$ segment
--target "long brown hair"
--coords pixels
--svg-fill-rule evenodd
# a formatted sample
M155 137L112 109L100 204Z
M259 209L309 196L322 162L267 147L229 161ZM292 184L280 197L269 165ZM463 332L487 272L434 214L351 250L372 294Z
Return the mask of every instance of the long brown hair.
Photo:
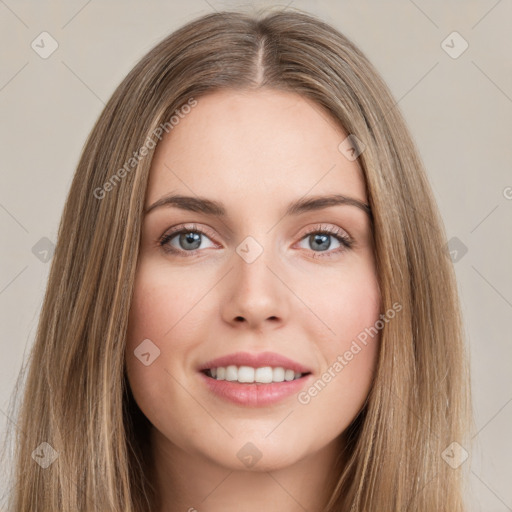
M351 41L320 19L298 11L277 11L255 16L239 12L220 12L200 17L177 30L144 56L114 92L87 140L64 209L48 283L17 420L12 506L15 511L56 510L140 512L154 510L156 491L151 484L151 462L147 457L147 421L134 402L125 374L125 340L137 261L147 180L155 145L155 133L186 105L215 90L272 88L302 94L324 107L347 133L355 135L366 146L358 158L364 173L373 222L377 271L384 312L398 301L404 309L382 329L377 371L365 407L347 431L346 462L339 470L336 489L326 509L330 512L371 511L462 512L465 463L457 467L446 462L445 451L454 441L465 449L472 417L467 358L453 267L445 249L446 234L420 158L396 102L373 66ZM56 460L45 469L35 462L34 449L52 455L44 441L58 454Z

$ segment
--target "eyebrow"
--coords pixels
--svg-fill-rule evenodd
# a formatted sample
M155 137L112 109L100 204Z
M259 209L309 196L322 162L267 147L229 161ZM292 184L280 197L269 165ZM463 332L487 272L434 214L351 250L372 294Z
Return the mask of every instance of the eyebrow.
M295 216L303 213L322 209L333 206L342 205L354 206L362 210L371 218L372 214L369 205L357 199L339 194L334 194L325 196L312 196L305 198L301 198L289 204L285 212L285 216ZM180 195L167 195L158 200L146 209L144 213L147 214L156 208L172 206L183 210L203 213L203 214L221 217L226 217L227 213L225 208L222 203L202 197L196 196L196 197Z

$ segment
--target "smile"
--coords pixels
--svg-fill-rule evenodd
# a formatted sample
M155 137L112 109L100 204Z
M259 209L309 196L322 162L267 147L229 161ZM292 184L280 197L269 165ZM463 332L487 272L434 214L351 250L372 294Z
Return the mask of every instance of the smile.
M262 367L256 368L244 366L239 367L230 365L226 367L218 367L200 371L199 374L208 391L212 396L239 406L252 407L265 407L284 402L288 398L295 395L305 388L314 376L310 373L295 373L292 369L287 370L282 367ZM274 372L276 372L276 381L274 381ZM264 380L260 382L254 379ZM284 376L284 380L279 380ZM232 380L225 379L230 377Z
M204 373L209 377L219 381L223 380L232 382L265 384L274 383L287 382L299 379L309 373L304 373L296 372L292 369L285 368L280 366L276 367L267 366L259 367L229 365L225 367L221 366L204 370Z

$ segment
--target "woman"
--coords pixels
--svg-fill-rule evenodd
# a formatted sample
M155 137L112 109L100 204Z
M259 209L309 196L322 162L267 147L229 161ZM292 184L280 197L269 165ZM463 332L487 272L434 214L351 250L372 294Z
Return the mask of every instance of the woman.
M417 151L388 89L361 51L337 30L308 14L280 11L258 18L235 12L214 13L192 21L162 41L139 62L115 91L87 141L66 203L19 416L13 510L85 510L134 511L216 510L406 511L463 511L462 488L470 413L469 382L456 287L443 226Z

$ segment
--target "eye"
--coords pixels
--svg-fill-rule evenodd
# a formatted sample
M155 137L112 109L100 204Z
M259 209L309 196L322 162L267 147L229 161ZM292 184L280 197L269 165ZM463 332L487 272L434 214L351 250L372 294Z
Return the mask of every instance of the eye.
M164 234L157 243L166 251L184 256L191 256L195 255L196 251L210 247L219 247L218 244L211 242L210 238L215 238L207 229L199 228L197 225L193 224L189 226L179 226ZM335 226L315 226L309 229L301 239L302 244L304 240L310 247L305 247L313 252L312 258L329 257L341 253L353 247L353 241L342 229ZM204 246L203 241L210 240L210 245ZM334 238L337 245L332 249L332 240Z
M330 257L333 255L338 254L352 248L353 244L353 241L341 228L329 226L317 226L310 229L301 240L301 242L305 240L309 247L315 254L313 254L313 258L324 257ZM334 238L338 246L331 250L331 238Z
M179 227L163 235L157 243L167 251L174 253L180 253L184 256L194 255L196 250L203 249L208 247L201 246L204 240L208 240L209 233L205 230L198 228L195 224L189 227L185 226ZM212 243L209 247L214 247L217 245Z

